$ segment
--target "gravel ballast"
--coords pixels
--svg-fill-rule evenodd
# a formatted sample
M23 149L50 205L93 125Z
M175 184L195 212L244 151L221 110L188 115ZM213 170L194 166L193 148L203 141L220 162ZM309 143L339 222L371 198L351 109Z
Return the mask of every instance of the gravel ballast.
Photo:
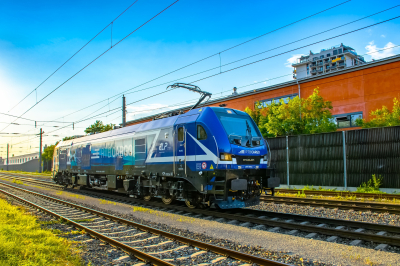
M47 188L32 187L28 186L22 186L42 193L116 215L157 228L187 236L207 242L211 242L217 245L235 249L273 259L279 259L289 264L306 265L397 265L400 260L400 255L393 253L382 251L377 251L370 249L360 247L356 247L312 239L307 239L300 237L237 226L233 224L228 224L210 220L199 219L192 217L161 211L154 210L122 203L107 201L92 197L64 191L55 190Z
M250 209L291 214L320 217L322 218L337 219L348 220L352 221L374 223L379 224L396 226L400 226L400 215L385 213L368 212L349 210L334 209L330 208L316 207L301 205L291 205L261 202L259 205L250 207Z

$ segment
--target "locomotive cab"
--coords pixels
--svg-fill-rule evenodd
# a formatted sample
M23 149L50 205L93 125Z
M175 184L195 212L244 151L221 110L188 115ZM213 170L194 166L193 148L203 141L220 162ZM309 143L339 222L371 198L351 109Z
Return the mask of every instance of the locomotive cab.
M207 107L191 111L196 111L200 114L195 123L197 138L193 143L188 142L188 149L193 148L190 146L196 146L196 163L191 167L196 169L194 175L198 174L197 181L191 182L197 189L205 194L206 202L220 208L239 208L258 204L261 191L267 189L273 189L279 185L279 178L270 176L273 172L268 167L268 152L266 143L256 125L247 113L232 109L215 107ZM193 127L188 126L188 134L192 139L193 137L189 129ZM200 153L206 153L202 157Z

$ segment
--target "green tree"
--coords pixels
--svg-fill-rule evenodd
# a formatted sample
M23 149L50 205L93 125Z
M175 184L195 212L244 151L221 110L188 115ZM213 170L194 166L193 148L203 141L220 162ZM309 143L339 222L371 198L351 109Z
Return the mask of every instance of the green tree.
M76 136L70 136L69 137L65 137L61 140L63 141L70 140L77 138Z
M369 121L364 120L366 119L358 119L355 121L357 125L363 128L383 127L390 126L395 126L400 125L400 104L396 97L393 100L393 107L391 112L386 106L382 106L382 108L374 111L371 111L370 115L374 117Z
M108 124L104 125L102 121L98 120L96 122L85 129L84 131L86 134L95 133L99 133L108 131L113 129L115 125L116 124Z
M43 153L42 154L42 161L46 162L48 161L52 161L55 147L57 145L50 145L45 148Z
M256 107L257 110L254 111L249 108L245 110L256 122L260 129L260 130L264 137L271 137L302 134L310 134L336 131L337 127L333 121L333 117L331 113L332 107L331 102L324 100L322 96L320 96L318 88L314 89L314 93L304 100L297 97L290 99L286 104L282 98L280 101L274 101L269 105L260 109Z

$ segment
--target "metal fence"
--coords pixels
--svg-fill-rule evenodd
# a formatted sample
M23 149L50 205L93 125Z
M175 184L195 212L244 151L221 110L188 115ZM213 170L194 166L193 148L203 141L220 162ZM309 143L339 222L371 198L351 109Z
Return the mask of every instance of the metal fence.
M335 186L336 187L357 187L371 179L372 174L381 175L383 178L382 188L400 188L400 126L395 127L376 128L308 135L304 135L270 138L267 139L271 150L271 162L276 168L276 174L281 180L281 184L292 185Z

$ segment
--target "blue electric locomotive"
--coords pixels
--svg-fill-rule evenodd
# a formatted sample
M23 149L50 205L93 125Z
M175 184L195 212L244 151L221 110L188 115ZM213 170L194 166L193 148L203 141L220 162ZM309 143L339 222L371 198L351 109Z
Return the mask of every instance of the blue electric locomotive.
M160 197L165 204L169 204L174 200L184 200L189 208L213 206L223 209L247 207L258 204L261 191L279 186L279 178L271 176L273 172L268 167L268 152L266 143L251 117L244 112L228 108L214 107L195 108L186 113L151 121L80 138L61 142L55 147L53 177L58 184L87 187L122 192L134 197L138 197L148 200L154 197Z

